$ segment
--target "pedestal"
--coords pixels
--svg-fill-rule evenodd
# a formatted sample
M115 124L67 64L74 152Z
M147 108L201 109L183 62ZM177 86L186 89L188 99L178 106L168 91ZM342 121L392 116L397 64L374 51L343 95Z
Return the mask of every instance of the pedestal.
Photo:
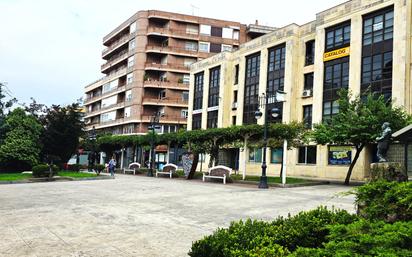
M409 180L408 179L406 175L404 167L401 163L397 162L380 162L376 163L371 163L370 166L371 177L370 178L371 181L375 181L381 179L383 179L389 181L396 181L400 182Z

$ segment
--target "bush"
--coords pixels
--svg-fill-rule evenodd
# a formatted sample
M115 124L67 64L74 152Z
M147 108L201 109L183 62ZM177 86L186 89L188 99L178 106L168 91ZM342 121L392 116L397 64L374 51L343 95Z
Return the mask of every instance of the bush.
M396 182L389 182L382 180L370 183L369 183L357 188L355 192L356 198L356 202L358 205L358 212L361 217L377 220L378 219L388 221L386 222L405 221L412 220L412 183L408 182L404 182L400 183Z
M50 173L50 168L48 164L39 164L41 165L37 165L32 168L32 173L33 177L39 178L40 177L49 177ZM54 165L51 166L52 172L52 176L55 176L59 170L58 166Z
M290 256L303 257L321 257L325 256L329 257L340 256L404 256L412 256L412 222L398 222L391 224L386 223L383 221L371 221L363 219L348 225L334 225L330 227L330 234L328 237L328 241L323 248L299 248Z
M68 170L71 171L79 172L81 168L82 165L78 164L71 164L67 166Z
M324 206L317 209L306 212L302 212L295 216L286 218L280 217L271 222L246 220L246 221L232 222L228 229L219 229L213 234L193 243L189 255L193 257L208 256L274 256L285 256L290 252L294 251L297 247L319 247L326 241L326 237L329 233L329 229L328 225L335 224L348 224L356 220L356 216L350 214L345 211L328 210Z
M106 166L103 164L96 164L94 167L95 170L99 173L101 173L104 169L105 171Z

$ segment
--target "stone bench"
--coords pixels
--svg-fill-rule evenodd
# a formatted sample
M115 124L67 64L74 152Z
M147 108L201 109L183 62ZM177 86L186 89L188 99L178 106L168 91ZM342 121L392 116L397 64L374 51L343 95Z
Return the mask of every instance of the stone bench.
M170 176L171 179L174 172L176 172L177 168L178 168L175 164L169 163L164 165L162 171L156 171L156 177L158 177L158 174L165 174Z
M209 169L208 172L203 173L203 180L204 182L206 178L210 178L221 179L223 180L223 184L226 184L226 180L228 176L229 177L232 172L232 169L228 167L221 165L217 165L219 166L215 166Z
M136 170L140 169L141 166L140 163L134 162L132 163L130 163L128 167L129 168L124 168L123 171L124 174L126 174L126 172L132 172L134 176L136 174Z

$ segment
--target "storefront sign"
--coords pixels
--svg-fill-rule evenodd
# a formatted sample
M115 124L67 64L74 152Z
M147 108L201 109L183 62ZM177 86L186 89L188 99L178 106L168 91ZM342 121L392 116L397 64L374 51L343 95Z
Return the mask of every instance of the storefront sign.
M347 56L350 54L350 47L347 47L343 48L335 50L325 53L324 54L324 62L336 59Z
M328 164L331 165L350 165L351 161L351 159L352 147L348 146L331 146L329 147L328 158Z

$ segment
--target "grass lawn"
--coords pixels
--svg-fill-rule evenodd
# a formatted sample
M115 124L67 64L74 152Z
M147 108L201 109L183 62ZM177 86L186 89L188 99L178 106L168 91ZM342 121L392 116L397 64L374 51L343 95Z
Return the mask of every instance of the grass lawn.
M288 177L286 179L286 183L289 184L295 184L308 182L308 180L298 178ZM283 181L282 180L281 177L269 177L268 175L267 180L268 178L268 183L279 184ZM246 176L245 179L245 181L252 181L259 182L260 180L260 176ZM234 175L229 176L234 180L242 180L242 175L238 174Z
M13 173L0 173L0 181L12 181L23 180L32 177L32 175L31 174Z
M62 176L76 178L82 178L91 177L95 177L98 176L94 173L84 173L80 172L66 171L59 171L58 174L58 176Z

